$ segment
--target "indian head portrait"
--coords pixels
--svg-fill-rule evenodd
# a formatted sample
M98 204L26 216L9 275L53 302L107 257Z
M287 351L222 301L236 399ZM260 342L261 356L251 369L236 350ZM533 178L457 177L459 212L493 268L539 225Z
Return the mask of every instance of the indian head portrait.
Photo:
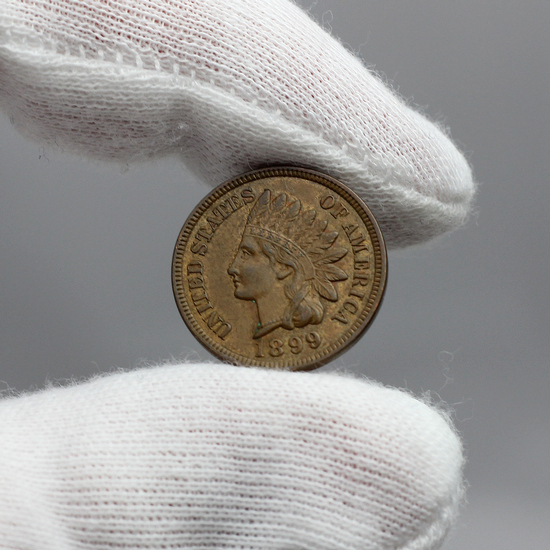
M338 232L329 230L327 221L321 220L314 209L305 209L299 199L286 193L274 194L267 188L253 205L246 222L237 251L227 271L235 286L234 297L254 302L257 309L257 323L252 338L257 339L281 327L287 330L320 324L325 316L326 302L335 302L339 299L336 282L348 280L347 272L335 264L347 254L347 249L337 245Z
M173 257L173 291L182 317L192 332L205 347L223 360L238 364L305 370L317 367L340 353L365 331L383 297L386 268L385 250L380 232L366 206L340 183L314 171L284 167L257 170L230 180L212 191L191 213L179 234Z

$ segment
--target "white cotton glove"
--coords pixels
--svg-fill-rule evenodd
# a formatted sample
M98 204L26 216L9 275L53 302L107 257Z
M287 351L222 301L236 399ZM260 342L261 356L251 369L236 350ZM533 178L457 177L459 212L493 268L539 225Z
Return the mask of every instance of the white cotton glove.
M454 518L461 493L461 445L442 415L403 392L335 375L283 372L222 365L175 365L103 377L81 385L0 401L0 548L36 550L162 549L337 550L424 550L438 548Z
M441 414L403 393L349 378L208 365L179 365L108 376L83 385L0 401L0 548L35 550L157 549L424 550L437 548L454 519L461 493L461 444ZM467 163L441 131L400 102L350 54L287 0L0 0L0 104L21 131L38 140L99 158L129 161L178 152L199 175L213 185L249 169L272 164L293 164L316 168L342 180L366 200L378 218L390 247L423 242L463 222L474 188Z
M390 248L423 242L463 223L474 188L468 164L440 129L402 103L354 57L289 0L2 0L0 4L0 103L19 129L30 137L99 158L132 160L179 152L198 175L214 186L249 169L274 164L291 164L316 168L343 181L363 197L377 218Z

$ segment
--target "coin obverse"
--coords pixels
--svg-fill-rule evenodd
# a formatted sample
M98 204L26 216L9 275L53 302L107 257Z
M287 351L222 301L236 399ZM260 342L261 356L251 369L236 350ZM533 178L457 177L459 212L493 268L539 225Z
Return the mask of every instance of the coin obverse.
M315 171L295 168L273 168L250 172L224 183L209 194L193 211L182 228L175 247L172 268L172 284L178 308L189 329L204 346L220 359L235 364L293 370L309 370L327 363L359 338L373 319L384 294L387 266L385 246L381 232L373 216L360 198L336 180Z

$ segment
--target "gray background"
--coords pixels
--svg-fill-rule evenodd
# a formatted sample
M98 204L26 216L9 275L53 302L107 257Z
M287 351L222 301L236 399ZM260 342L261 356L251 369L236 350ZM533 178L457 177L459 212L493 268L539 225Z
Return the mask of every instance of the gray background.
M452 130L453 138L466 153L480 183L475 212L466 227L427 247L390 253L390 278L384 306L365 339L335 363L378 380L420 393L426 391L451 404L468 453L469 503L453 536L444 545L447 550L492 548L502 550L547 548L550 537L550 293L548 289L550 221L550 190L547 182L549 127L548 34L550 10L548 0L509 1L505 0L319 0L310 11L407 98ZM170 264L173 245L186 216L209 189L195 182L175 158L134 166L106 165L69 156L21 139L5 117L0 119L0 300L2 311L0 330L0 379L17 391L42 386L47 379L81 378L118 367L135 367L142 360L159 361L173 357L209 357L185 329L173 301L170 284Z

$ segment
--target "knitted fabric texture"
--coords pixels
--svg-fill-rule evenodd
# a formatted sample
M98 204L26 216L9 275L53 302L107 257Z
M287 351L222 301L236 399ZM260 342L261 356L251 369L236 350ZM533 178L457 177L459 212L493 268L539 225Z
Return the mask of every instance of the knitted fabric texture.
M465 220L474 187L467 162L440 129L401 102L362 63L288 0L151 0L136 2L125 0L2 0L0 7L0 104L20 130L32 138L101 159L138 160L178 152L198 176L214 186L249 169L274 164L289 164L316 168L345 182L365 200L378 219L390 247L400 247L426 241L460 225Z
M461 494L462 453L459 440L439 413L400 391L334 375L293 373L215 365L176 365L109 376L66 389L53 389L0 403L0 548L37 550L174 549L415 550L437 549L453 520Z

